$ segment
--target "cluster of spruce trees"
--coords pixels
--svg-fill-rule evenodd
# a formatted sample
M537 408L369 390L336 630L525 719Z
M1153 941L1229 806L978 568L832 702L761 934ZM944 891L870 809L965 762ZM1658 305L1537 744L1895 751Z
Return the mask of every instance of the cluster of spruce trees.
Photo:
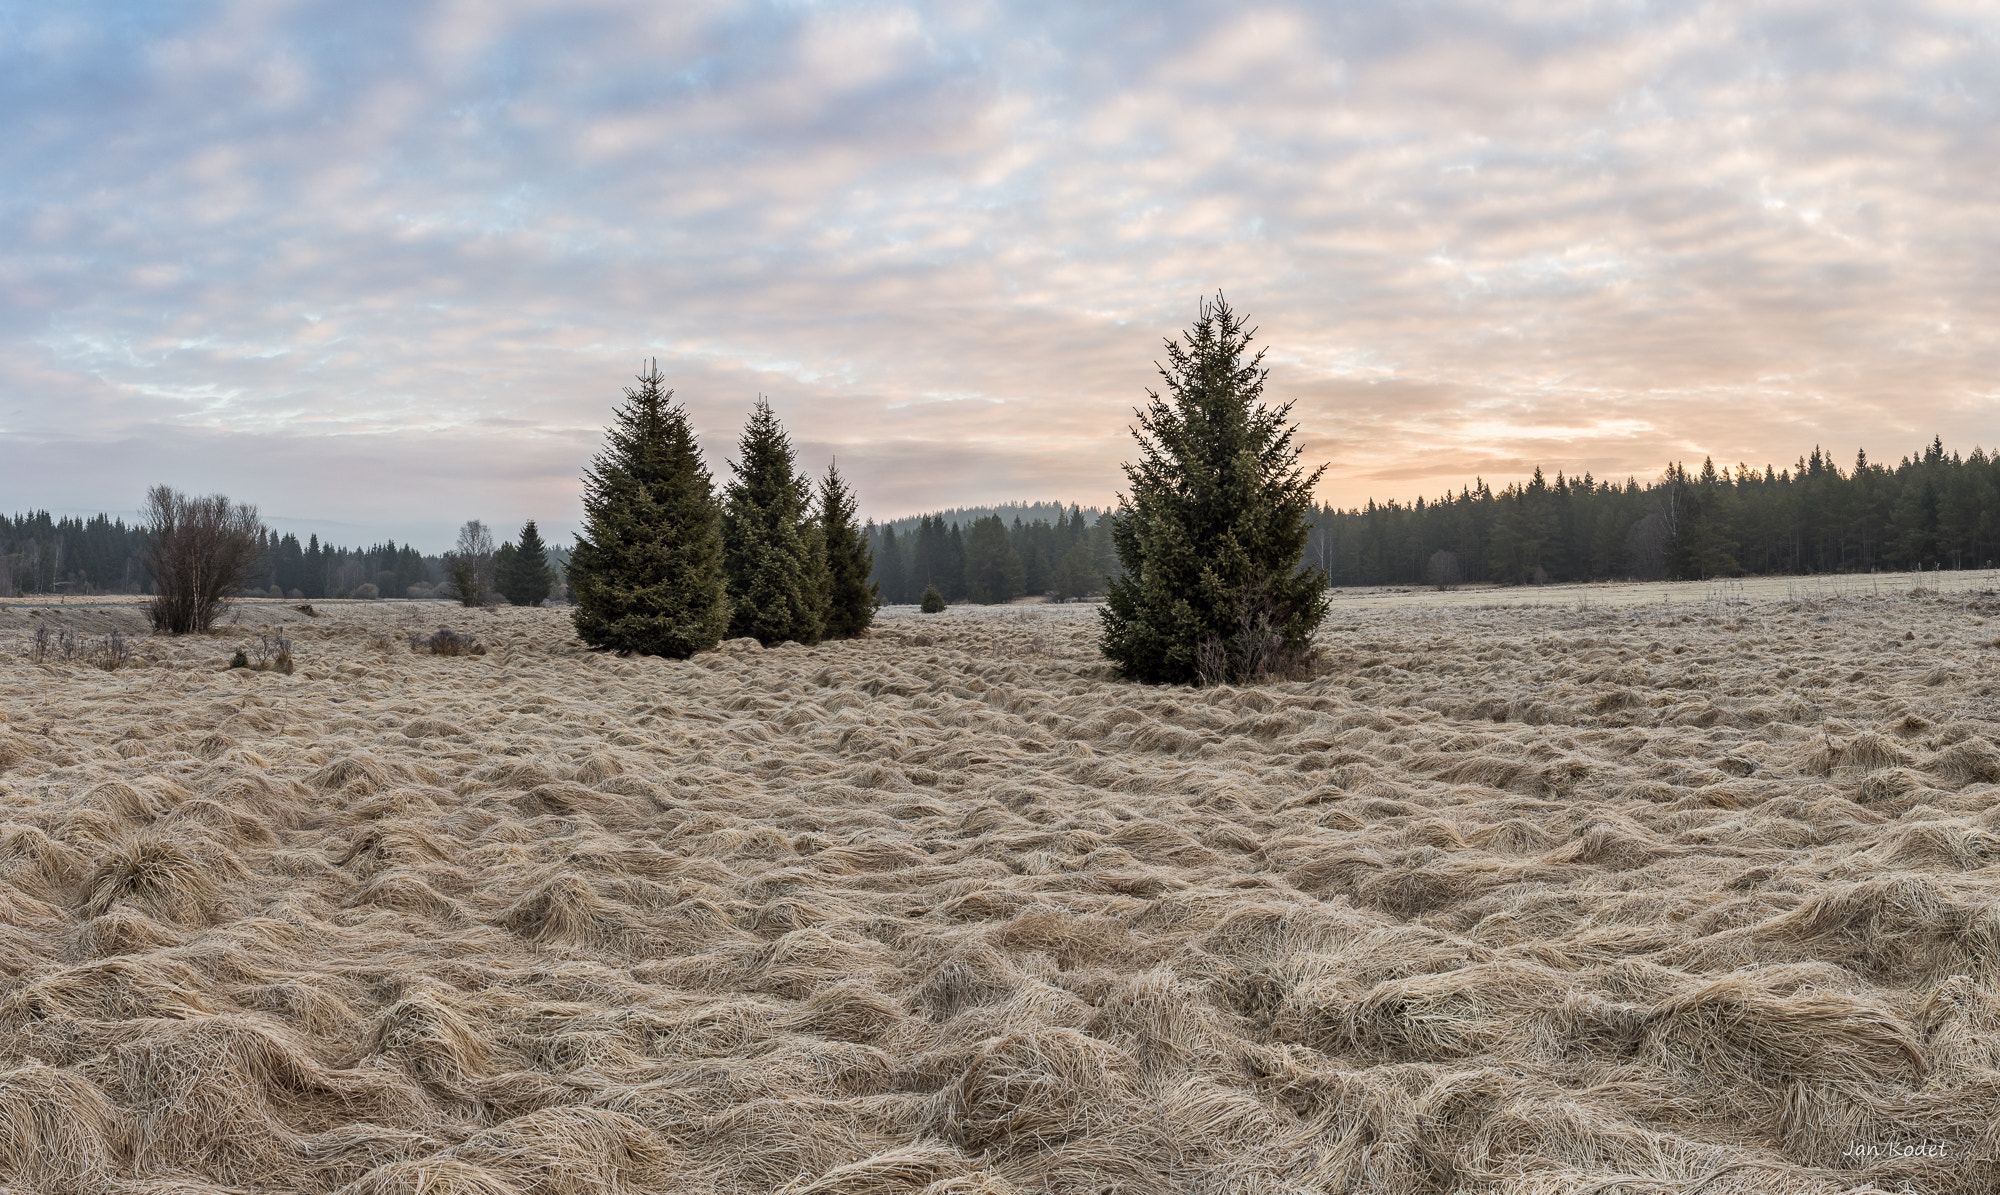
M739 442L739 459L730 463L733 477L719 502L684 408L674 403L654 362L626 395L585 478L585 522L567 569L579 636L592 647L681 658L715 646L725 637L751 637L766 645L850 637L867 630L877 604L869 546L855 519L855 500L833 465L816 488L796 471L795 451L767 401L759 397Z
M1305 557L1339 585L1436 583L1446 578L1507 584L1622 579L1699 579L1723 576L1985 568L2000 560L2000 456L1976 447L1963 457L1934 441L1888 467L1859 452L1852 470L1844 470L1818 447L1789 469L1672 465L1652 484L1542 475L1495 492L1482 481L1435 500L1318 510Z
M922 515L908 533L898 536L892 523L865 528L874 561L873 578L886 604L916 604L928 587L948 601L998 605L1022 596L1041 595L1065 601L1104 593L1109 577L1119 572L1108 515L1090 521L1079 506L1058 511L1054 520L1015 518L1010 527L996 513L977 517L964 526L941 515Z

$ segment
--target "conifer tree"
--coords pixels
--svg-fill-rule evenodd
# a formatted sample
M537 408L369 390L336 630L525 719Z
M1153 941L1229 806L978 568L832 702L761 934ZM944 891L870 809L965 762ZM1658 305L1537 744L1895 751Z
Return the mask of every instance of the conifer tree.
M547 599L553 587L553 577L548 563L546 547L539 534L536 520L530 519L525 522L518 536L516 574L519 595L513 599L518 605L537 606Z
M539 535L536 523L533 519L526 521L520 532L518 545L509 542L495 553L494 562L495 586L510 603L517 606L538 606L548 595L553 586L544 545Z
M733 607L729 624L730 637L752 636L767 646L788 640L815 645L825 634L829 580L824 535L808 510L810 482L795 472L795 452L766 399L759 397L739 443L740 461L730 463L736 476L727 488L723 517L725 573Z
M728 626L729 606L723 583L723 552L716 499L684 408L673 403L655 363L638 377L639 389L629 388L606 433L606 444L585 475L585 526L570 557L567 574L579 637L592 647L681 658L715 646Z
M829 638L853 638L867 629L880 602L880 585L869 580L874 564L868 541L861 529L855 526L856 502L837 469L837 463L831 463L819 487L818 524L824 540L828 577L828 593L824 634Z
M1328 608L1324 575L1299 568L1307 537L1312 489L1325 467L1308 474L1300 468L1290 402L1271 408L1260 402L1268 371L1261 367L1263 352L1245 358L1254 333L1219 294L1213 304L1205 301L1185 341L1167 340L1167 365L1158 367L1168 395L1149 391L1150 404L1137 412L1140 461L1124 466L1132 492L1122 496L1112 534L1123 574L1112 581L1104 610L1101 649L1128 677L1150 683L1247 682L1297 671L1310 655L1310 639Z

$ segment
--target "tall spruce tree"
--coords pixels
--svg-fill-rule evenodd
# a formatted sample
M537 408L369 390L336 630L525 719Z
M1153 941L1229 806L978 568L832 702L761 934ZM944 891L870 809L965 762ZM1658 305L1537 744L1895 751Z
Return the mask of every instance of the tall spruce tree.
M567 579L577 608L573 617L579 636L592 647L681 658L715 646L728 626L729 605L723 582L723 546L713 488L683 407L675 405L654 362L639 378L639 389L629 388L606 433L606 444L585 475L585 525L568 562Z
M1132 493L1122 496L1112 534L1123 573L1112 581L1103 615L1102 652L1130 678L1152 683L1242 683L1295 672L1309 657L1311 636L1324 616L1329 602L1324 574L1299 568L1307 538L1312 489L1325 467L1306 474L1300 467L1290 402L1271 408L1260 401L1268 373L1261 351L1245 358L1254 333L1220 295L1204 303L1185 341L1167 340L1167 364L1159 367L1167 397L1152 391L1133 434L1140 446L1139 463L1124 465Z
M869 544L862 530L855 525L856 501L837 469L837 463L831 463L819 487L818 523L824 540L828 577L828 591L824 635L829 638L853 638L867 629L880 602L880 585L869 580L874 564Z
M766 399L760 395L739 442L740 461L730 463L735 476L727 488L723 516L725 574L733 607L729 625L730 637L752 636L767 646L788 640L813 645L825 634L829 582L825 538L809 511L810 482L795 472L795 452Z

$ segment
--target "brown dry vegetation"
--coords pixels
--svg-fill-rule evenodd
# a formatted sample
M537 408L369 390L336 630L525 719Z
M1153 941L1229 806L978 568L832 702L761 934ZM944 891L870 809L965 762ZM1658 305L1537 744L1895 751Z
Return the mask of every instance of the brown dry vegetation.
M133 669L0 662L0 1184L31 1191L803 1192L1782 1191L1991 1190L2000 1113L2000 734L1991 705L2000 599L1977 590L1916 596L1897 591L1530 607L1410 596L1336 605L1323 677L1254 690L1130 688L1093 657L1089 610L1052 607L889 617L870 639L764 651L740 641L682 663L584 653L557 611L453 612L486 655L414 654L408 637L436 630L437 608L331 607L310 622L270 605L207 641L143 641ZM230 651L284 617L299 672L223 672ZM19 653L32 614L0 605L0 652ZM1854 1144L1933 1145L1934 1157L1841 1158ZM136 608L65 614L89 634L138 616Z

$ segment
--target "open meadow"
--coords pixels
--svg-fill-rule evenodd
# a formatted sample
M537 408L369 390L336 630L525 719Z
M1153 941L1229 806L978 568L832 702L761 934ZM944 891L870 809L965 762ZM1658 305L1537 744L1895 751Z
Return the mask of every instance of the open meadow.
M2000 594L1990 573L1840 580L1336 595L1318 678L1243 690L1127 686L1095 655L1096 614L1086 605L883 611L867 639L765 650L741 640L683 662L587 653L560 610L469 611L434 603L240 604L213 637L153 639L134 604L0 605L0 1182L16 1191L542 1193L1631 1192L1991 1191L2000 1166ZM231 652L282 626L297 671L223 670ZM29 662L35 623L79 629L82 653ZM132 666L108 672L85 658L113 627L131 637ZM413 650L442 625L479 641L477 654Z

